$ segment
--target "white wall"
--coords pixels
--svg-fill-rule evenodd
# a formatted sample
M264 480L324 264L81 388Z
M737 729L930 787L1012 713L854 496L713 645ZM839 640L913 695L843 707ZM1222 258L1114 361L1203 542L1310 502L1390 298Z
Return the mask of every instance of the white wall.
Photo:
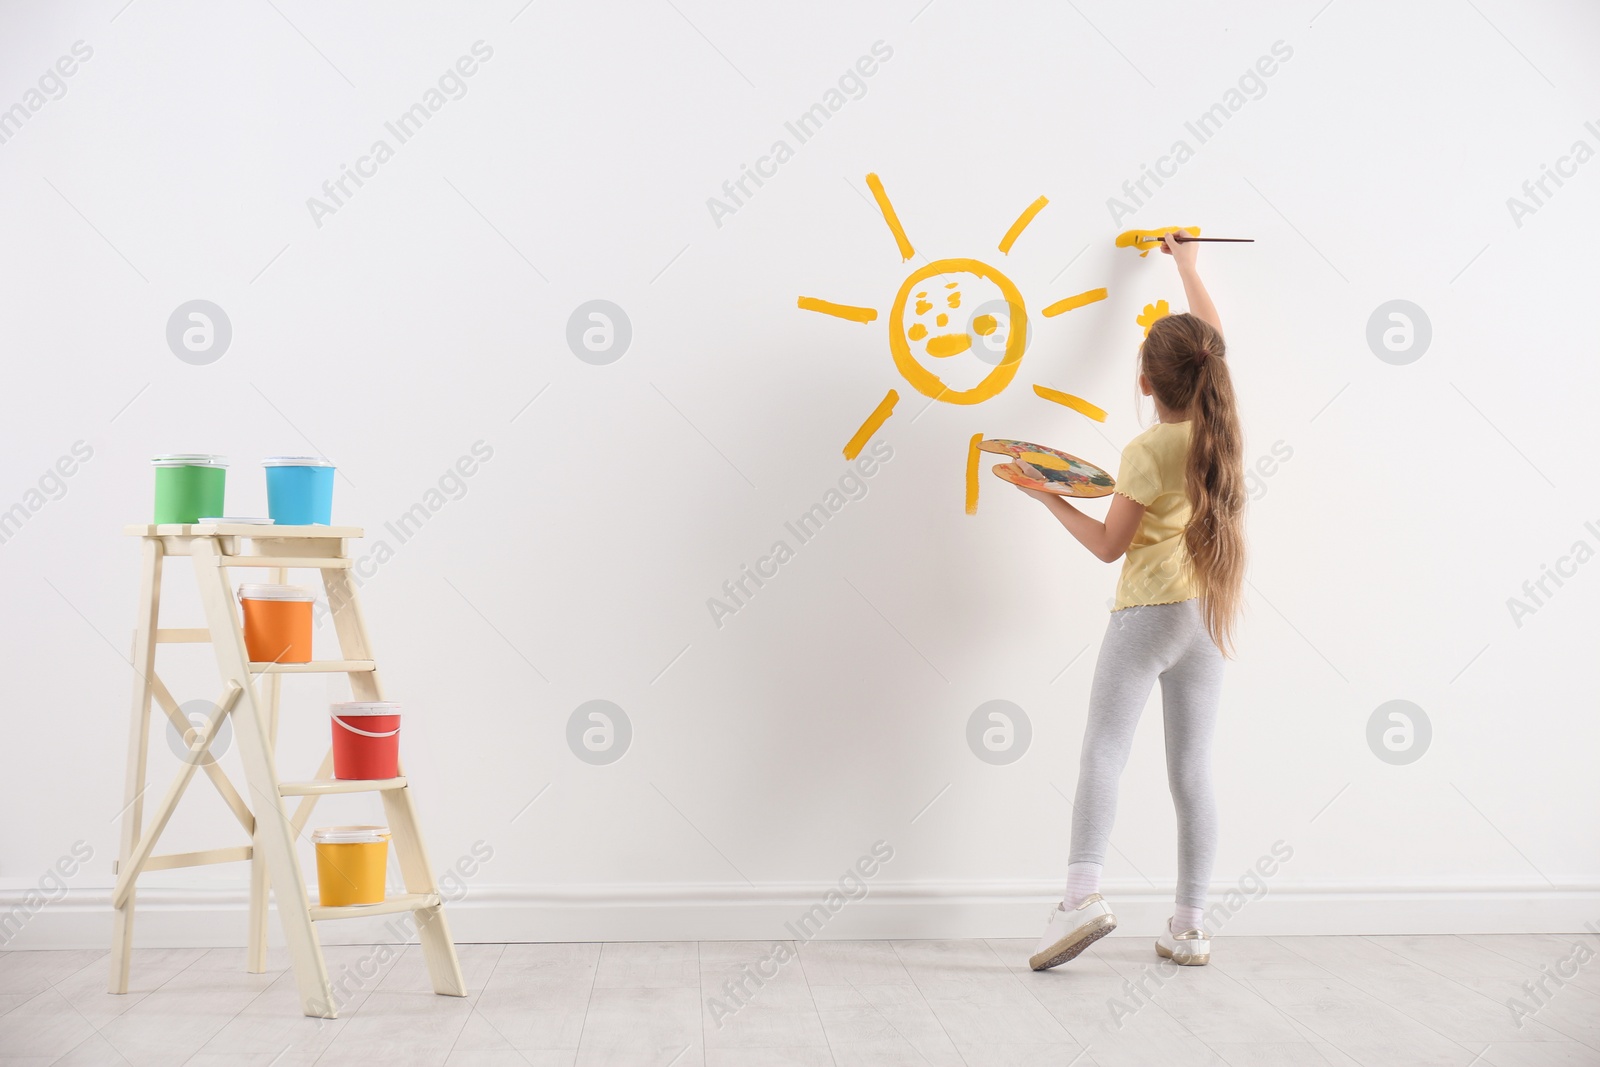
M1600 549L1592 406L1600 378L1592 323L1598 162L1588 161L1518 221L1506 201L1582 143L1600 150L1595 10L1579 3L1025 4L732 4L218 5L13 5L0 35L0 108L82 40L94 53L0 148L8 396L0 507L22 502L27 518L0 547L7 738L0 755L0 879L13 906L77 840L94 849L64 898L33 913L13 945L104 944L122 790L136 553L120 527L148 517L153 453L205 449L230 456L229 512L262 513L261 455L321 450L341 466L335 515L396 550L362 588L390 693L406 704L405 753L439 869L483 840L494 850L455 912L462 938L772 936L878 839L894 847L868 901L843 910L827 935L1027 934L1065 872L1069 808L1088 690L1115 572L1080 550L1042 510L985 473L977 517L962 514L962 466L969 434L1039 439L1108 466L1143 424L1130 378L1141 306L1182 296L1170 264L1111 246L1128 225L1196 224L1258 243L1205 249L1201 259L1226 322L1252 458L1292 452L1256 489L1248 614L1219 732L1220 892L1281 840L1294 854L1229 930L1575 929L1600 915L1594 662L1600 563L1587 563L1520 621L1506 602L1580 543ZM1110 300L1036 325L1017 383L985 405L932 408L894 372L884 330L797 311L801 293L884 309L907 272L864 184L879 172L919 253L986 258L1018 282L1031 308L1104 284ZM1163 916L1176 865L1156 701L1127 770L1108 883L1133 921ZM840 447L891 385L904 397L880 436L894 457L739 613L715 626L706 603L847 472ZM156 875L142 883L141 943L239 942L244 871L238 865ZM280 753L286 775L309 775L325 743L328 682L292 678ZM632 747L609 767L581 763L564 739L572 709L600 697L627 710ZM626 309L632 346L610 366L580 362L565 342L569 314L595 297ZM1000 698L1026 709L1032 747L1007 767L981 763L964 739L972 710ZM199 297L225 309L234 339L211 365L180 362L164 339L172 310ZM1424 708L1434 736L1420 761L1390 766L1367 747L1368 717L1395 698ZM1369 315L1394 298L1425 309L1432 345L1408 366L1381 362L1365 340ZM893 54L805 145L784 129L879 41ZM493 54L405 145L384 129L481 40ZM1207 144L1185 130L1279 42L1293 53ZM420 501L477 441L493 456L403 545L383 527ZM235 843L227 812L200 782L169 834L174 850ZM719 226L706 202L782 137L795 156ZM319 226L306 202L383 137L396 154ZM1195 154L1126 221L1107 204L1180 138ZM215 695L203 650L184 649L161 668L181 701ZM1032 395L1035 381L1087 396L1112 413L1103 428ZM79 440L93 450L54 500L26 495ZM180 569L168 580L169 625L199 622L191 581ZM994 243L1038 195L1051 202L1005 258ZM339 797L316 823L371 819L376 800ZM152 764L158 791L176 766L158 737Z

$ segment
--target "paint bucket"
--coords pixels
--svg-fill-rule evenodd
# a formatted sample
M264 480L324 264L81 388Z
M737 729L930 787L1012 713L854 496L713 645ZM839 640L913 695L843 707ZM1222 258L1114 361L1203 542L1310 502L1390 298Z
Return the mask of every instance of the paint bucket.
M382 826L335 826L316 829L312 835L317 861L319 893L319 904L323 906L345 906L382 903L385 896L385 877L390 830Z
M242 605L244 639L249 660L253 662L304 663L312 660L313 595L309 589L298 586L263 584L241 584L238 594Z
M155 483L154 524L195 524L201 516L220 514L223 510L226 464L223 457L209 454L172 454L154 457Z
M324 459L313 457L280 456L263 459L266 475L269 513L275 524L282 525L330 525L335 467Z
M331 710L333 773L336 779L370 780L394 778L399 775L398 754L399 744L400 704L390 702L345 702L333 704Z

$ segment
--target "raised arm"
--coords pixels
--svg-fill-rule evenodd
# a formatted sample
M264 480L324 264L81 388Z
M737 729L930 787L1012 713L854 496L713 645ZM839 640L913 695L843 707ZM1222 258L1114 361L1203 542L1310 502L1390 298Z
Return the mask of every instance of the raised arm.
M1199 276L1196 263L1200 244L1193 242L1180 243L1169 234L1163 240L1163 253L1173 257L1181 278L1189 311L1210 324L1221 334L1223 330L1217 310Z

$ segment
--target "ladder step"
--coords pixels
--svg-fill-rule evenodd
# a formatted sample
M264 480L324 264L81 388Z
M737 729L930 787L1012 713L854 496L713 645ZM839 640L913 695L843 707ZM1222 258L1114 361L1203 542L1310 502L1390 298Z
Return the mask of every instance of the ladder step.
M375 791L387 791L407 788L407 779L402 776L393 778L366 780L322 779L293 782L281 782L278 788L281 796L298 796Z
M232 568L293 568L316 569L350 569L355 561L346 557L277 557L254 555L219 556L219 565Z
M303 674L326 673L359 673L372 672L376 670L375 662L371 660L332 660L295 663L250 662L249 667L252 674Z
M209 629L203 628L158 628L155 633L155 640L159 643L209 643L211 639Z
M338 906L311 905L309 910L312 921L382 915L417 910L441 905L441 897L435 893L409 893L392 896L380 903L364 905Z

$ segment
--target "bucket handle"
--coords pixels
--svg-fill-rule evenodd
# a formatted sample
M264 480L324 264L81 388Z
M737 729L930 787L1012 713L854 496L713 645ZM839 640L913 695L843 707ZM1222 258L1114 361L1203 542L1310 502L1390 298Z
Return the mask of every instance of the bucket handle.
M395 736L399 733L399 728L385 732L370 732L353 726L338 716L332 716L333 721L346 730L361 736L381 739Z

